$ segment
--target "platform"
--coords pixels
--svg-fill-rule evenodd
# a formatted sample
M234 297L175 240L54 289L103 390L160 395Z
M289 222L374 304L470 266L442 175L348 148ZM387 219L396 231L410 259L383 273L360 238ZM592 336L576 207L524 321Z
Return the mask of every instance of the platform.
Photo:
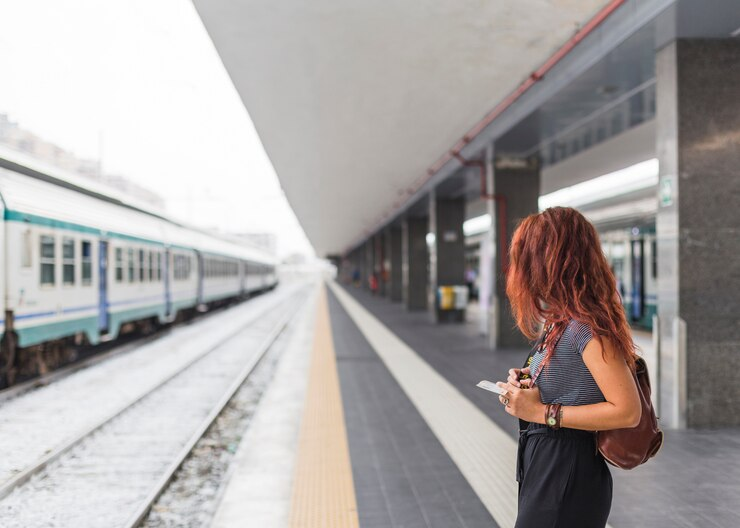
M501 379L509 367L522 363L523 350L488 350L474 323L438 326L431 322L428 313L408 313L402 306L357 289L331 283L325 292L318 291L316 317L302 340L313 344L284 357L280 367L291 376L277 376L240 448L239 460L216 519L215 527L248 526L256 507L262 510L260 526L342 527L381 528L512 526L516 515L516 486L514 472L517 424L488 393L474 387L478 379ZM740 507L735 499L740 493L740 429L667 431L666 444L655 460L630 472L612 469L615 485L610 527L735 526L740 522ZM264 452L273 454L291 454L264 486L254 461ZM282 426L259 427L264 419L285 422ZM248 496L257 488L261 492L259 502Z

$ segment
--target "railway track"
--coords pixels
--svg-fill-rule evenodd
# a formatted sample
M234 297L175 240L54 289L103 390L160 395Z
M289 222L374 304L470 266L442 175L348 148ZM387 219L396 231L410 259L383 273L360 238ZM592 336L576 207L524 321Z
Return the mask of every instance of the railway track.
M306 289L301 289L229 333L200 355L196 355L162 379L46 453L0 485L0 523L3 527L64 526L111 526L133 527L139 525L191 450L278 337L291 322L301 305L298 299L306 297Z

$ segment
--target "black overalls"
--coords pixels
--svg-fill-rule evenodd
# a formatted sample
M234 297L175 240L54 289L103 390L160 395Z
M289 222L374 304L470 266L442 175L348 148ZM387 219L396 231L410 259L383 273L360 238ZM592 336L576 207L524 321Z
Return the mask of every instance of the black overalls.
M519 484L518 513L516 528L602 528L606 525L610 510L612 497L612 478L606 462L596 448L595 433L565 428L554 430L542 425L520 421L520 434L517 463L517 480ZM582 359L583 350L593 336L587 325L571 320L556 341L554 354L546 368L540 370L545 352L543 344L544 335L526 363L537 373L536 383L544 403L560 403L564 405L582 405L606 401Z
M553 430L544 425L531 424L520 435L517 464L517 480L519 484L518 513L515 528L602 528L607 524L612 498L612 477L602 456L597 452L594 433L566 428Z

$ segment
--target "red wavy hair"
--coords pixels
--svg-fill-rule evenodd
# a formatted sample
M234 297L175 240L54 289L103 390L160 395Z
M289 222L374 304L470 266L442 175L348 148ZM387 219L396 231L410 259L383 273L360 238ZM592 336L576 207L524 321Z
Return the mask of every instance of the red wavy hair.
M510 251L506 290L517 326L526 337L534 341L540 334L540 324L554 324L554 331L546 338L547 354L545 361L549 360L558 338L571 318L586 324L591 328L593 336L603 345L602 338L607 338L633 369L636 350L617 289L615 278L602 251L598 235L593 225L576 209L564 207L554 207L527 217L520 223L513 235Z

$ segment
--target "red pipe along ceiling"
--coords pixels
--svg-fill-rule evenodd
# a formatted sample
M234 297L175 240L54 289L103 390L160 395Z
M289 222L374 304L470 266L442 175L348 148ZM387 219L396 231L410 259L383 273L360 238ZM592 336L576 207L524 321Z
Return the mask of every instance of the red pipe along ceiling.
M449 162L454 158L462 162L461 152L474 139L492 122L534 85L543 79L546 74L614 12L618 8L627 0L612 0L580 29L560 48L512 92L490 111L428 169L425 174L420 177L408 188L404 192L405 200L393 203L393 209L386 211L373 229L364 231L363 236L354 243L348 249L355 247L363 238L376 231L393 212L410 201L414 194ZM484 198L500 200L495 194ZM501 201L504 206L497 209L505 211L505 201Z

